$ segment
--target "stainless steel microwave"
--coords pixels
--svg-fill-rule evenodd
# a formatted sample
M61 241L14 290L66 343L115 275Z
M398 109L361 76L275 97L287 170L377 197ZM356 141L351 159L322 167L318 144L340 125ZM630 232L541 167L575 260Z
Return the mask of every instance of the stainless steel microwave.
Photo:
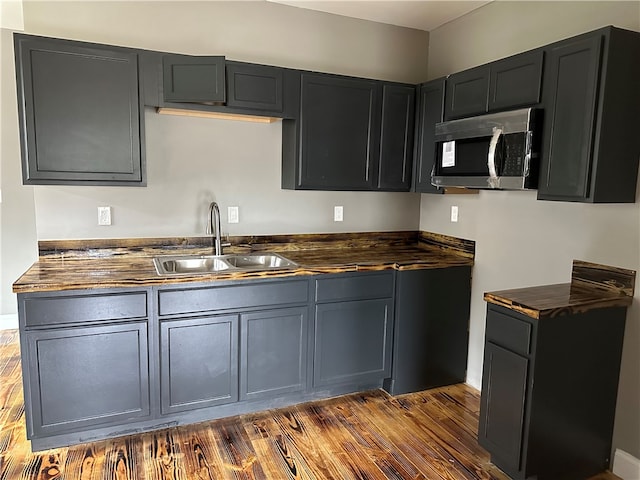
M534 108L527 108L438 123L435 128L436 156L432 175L432 185L439 187L461 187L479 189L496 189L519 190L537 188L538 173L539 127L542 111Z

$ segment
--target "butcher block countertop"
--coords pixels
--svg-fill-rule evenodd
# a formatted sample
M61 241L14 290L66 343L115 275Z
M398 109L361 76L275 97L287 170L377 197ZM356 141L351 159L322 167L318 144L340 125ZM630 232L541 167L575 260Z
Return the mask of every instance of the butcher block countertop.
M443 235L424 232L369 232L349 234L324 234L235 237L228 238L232 246L224 248L224 254L271 252L278 253L298 264L293 268L264 271L240 271L172 276L157 275L152 258L158 255L211 255L211 237L144 239L131 239L44 241L39 242L39 259L13 285L13 292L19 293L81 289L145 286L226 280L232 280L393 269L401 270L473 265L475 242Z
M636 271L586 262L574 259L572 268L571 283L556 284L490 292L484 293L484 300L490 303L499 305L537 319L554 317L566 314L579 313L598 308L615 307L627 307L632 304L634 292Z

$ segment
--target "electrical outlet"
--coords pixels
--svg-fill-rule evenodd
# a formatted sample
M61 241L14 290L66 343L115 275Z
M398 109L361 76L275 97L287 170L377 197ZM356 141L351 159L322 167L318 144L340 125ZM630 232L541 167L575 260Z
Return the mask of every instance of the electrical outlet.
M343 206L334 206L334 221L337 222L342 222L343 220Z
M239 223L239 208L236 206L232 206L228 207L228 223Z
M458 212L459 214L458 206L451 206L451 222L458 222Z
M104 226L108 226L112 224L111 215L111 207L107 206L105 207L98 207L98 225Z

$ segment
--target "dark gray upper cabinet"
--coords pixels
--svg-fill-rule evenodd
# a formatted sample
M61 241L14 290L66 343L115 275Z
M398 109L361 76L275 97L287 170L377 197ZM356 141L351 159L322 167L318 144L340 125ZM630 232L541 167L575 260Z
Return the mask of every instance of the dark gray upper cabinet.
M411 85L385 83L374 80L333 75L301 72L300 114L298 120L285 122L283 128L282 188L322 190L409 190L411 175L415 87Z
M487 112L488 91L490 71L489 64L474 68L450 75L447 80L446 85L446 89L445 120L449 120L474 115L483 114Z
M640 62L640 33L609 27L604 29L575 37L547 47L547 65L545 69L543 101L545 111L544 118L543 153L537 199L588 202L634 202L640 153L640 118L637 114L640 110Z
M163 56L162 62L163 72L163 97L165 102L225 103L225 56L197 56L168 54Z
M277 67L227 61L226 65L227 87L227 98L226 105L230 107L262 110L266 112L281 113L283 109L283 93L284 86L283 69Z
M412 175L414 126L415 113L415 87L411 86L384 84L382 88L382 118L380 138L380 154L378 167L377 184L378 189L385 190L409 191Z
M516 108L522 106L534 105L540 102L544 53L542 49L536 50L513 56L494 62L490 66L490 73L488 107L489 112L500 110Z
M377 82L363 79L341 77L321 74L303 73L301 77L300 154L297 167L298 171L295 188L306 189L337 190L370 190L374 188L375 165L379 149L380 111L380 90Z
M14 34L23 172L23 184L127 185L145 186L144 132L138 81L138 57L135 51L123 48L18 34Z
M436 158L435 143L435 124L443 121L445 94L445 85L446 77L420 84L418 92L418 109L416 121L416 134L413 182L413 190L422 193L443 193L444 190L431 185L431 175Z
M589 478L609 467L619 373L625 325L626 307L611 307L536 319L490 303L487 309L482 387L479 422L478 442L491 453L491 461L513 479L537 478L544 479L580 479ZM598 395L584 395L585 387Z
M544 52L541 48L503 59L484 65L450 75L447 80L446 95L445 120L449 120L459 118L538 104L540 100Z

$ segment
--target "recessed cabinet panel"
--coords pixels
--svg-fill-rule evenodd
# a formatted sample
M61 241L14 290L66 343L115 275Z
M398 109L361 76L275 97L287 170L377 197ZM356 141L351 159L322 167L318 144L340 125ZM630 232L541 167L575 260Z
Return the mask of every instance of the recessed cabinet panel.
M221 103L225 102L225 56L198 56L176 55L164 55L163 60L163 81L164 101L169 102L190 102L205 103L210 102Z
M489 82L490 68L488 64L483 66L463 71L449 76L446 83L446 97L445 120L449 120L474 115L483 114L487 112L488 89Z
M282 309L260 312L241 314L241 361L240 400L271 397L282 394L306 389L308 312L307 306L288 309Z
M482 397L478 440L481 445L488 449L497 457L506 462L513 471L520 468L528 368L528 359L504 349L488 341L485 345L485 355L483 373Z
M415 96L415 87L388 85L384 84L383 89L381 135L377 185L379 189L406 191L410 188L413 157L413 151Z
M163 321L160 328L161 342L161 357L160 361L161 371L161 402L163 414L190 410L233 402L238 400L238 316L232 315L190 319Z
M373 381L390 376L392 339L392 300L380 299L324 304L316 305L314 369L314 387L334 384Z
M539 198L546 196L557 196L578 200L588 197L594 133L594 116L596 107L602 38L599 34L591 37L561 44L549 50L545 85L549 85L545 99L545 141L539 187Z
M310 74L304 73L302 77L301 108L301 152L297 187L302 188L333 190L371 190L374 186L374 176L375 160L378 155L380 114L378 84L374 81L359 79Z
M23 182L27 184L144 185L143 152L141 145L141 128L143 120L140 116L137 54L129 49L19 35L15 35L18 92L23 164Z
M141 420L148 416L150 411L147 341L147 322L137 322L132 324L40 330L26 333L29 359L29 378L31 397L26 403L32 422L34 436L44 436L122 422Z
M542 84L543 50L535 51L513 56L491 64L491 69L489 89L489 111L516 108L522 106L534 105L540 102L541 84Z
M283 69L271 66L255 65L232 62L227 62L226 68L228 95L226 105L230 107L244 108L277 112L282 112L283 106Z

